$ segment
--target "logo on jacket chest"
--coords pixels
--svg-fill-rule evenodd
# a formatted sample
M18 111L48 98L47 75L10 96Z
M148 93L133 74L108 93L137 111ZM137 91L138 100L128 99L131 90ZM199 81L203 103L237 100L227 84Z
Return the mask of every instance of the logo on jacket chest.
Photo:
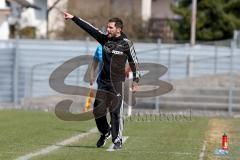
M124 44L126 43L118 42L109 41L103 46L105 53L112 55L110 54L117 55L122 55L124 54L124 50L125 52L126 50L124 46L125 46Z
M123 55L123 52L122 51L112 50L112 53L116 55Z

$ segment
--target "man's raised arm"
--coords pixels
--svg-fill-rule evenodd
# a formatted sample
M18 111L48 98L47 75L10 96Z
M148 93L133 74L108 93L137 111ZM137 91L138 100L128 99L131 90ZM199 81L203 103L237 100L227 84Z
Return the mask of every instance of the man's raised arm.
M82 19L72 15L70 13L64 12L62 13L64 13L64 17L66 20L70 19L76 23L74 24L76 24L88 33L94 38L101 44L104 44L107 38L107 36L98 29L89 23Z

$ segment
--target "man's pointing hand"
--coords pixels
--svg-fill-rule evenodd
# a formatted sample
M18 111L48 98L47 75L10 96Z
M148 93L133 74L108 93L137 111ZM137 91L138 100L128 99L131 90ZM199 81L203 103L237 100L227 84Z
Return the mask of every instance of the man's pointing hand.
M63 11L65 20L72 19L74 16L69 13L65 12L64 13Z

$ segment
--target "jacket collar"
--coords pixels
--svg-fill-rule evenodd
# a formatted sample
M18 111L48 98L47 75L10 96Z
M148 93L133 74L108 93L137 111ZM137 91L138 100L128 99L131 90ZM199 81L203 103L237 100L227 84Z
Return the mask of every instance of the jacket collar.
M111 40L114 41L122 40L124 37L122 33L119 37L112 37Z

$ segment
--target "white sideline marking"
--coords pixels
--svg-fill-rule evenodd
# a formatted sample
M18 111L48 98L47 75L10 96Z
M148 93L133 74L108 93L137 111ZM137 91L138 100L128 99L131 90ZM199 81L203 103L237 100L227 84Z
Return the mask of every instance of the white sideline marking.
M113 148L114 146L114 144L113 144L106 150L110 152L115 151ZM129 137L128 136L124 136L122 140L123 145Z
M82 133L65 140L61 142L54 145L49 146L40 150L36 152L27 154L23 156L19 157L16 159L14 160L29 160L29 159L34 157L37 156L41 155L45 155L62 147L66 145L68 145L75 142L84 137L90 134L98 132L96 128L93 128L91 129L86 133Z
M206 141L204 141L202 149L199 155L199 160L203 160L206 148Z

